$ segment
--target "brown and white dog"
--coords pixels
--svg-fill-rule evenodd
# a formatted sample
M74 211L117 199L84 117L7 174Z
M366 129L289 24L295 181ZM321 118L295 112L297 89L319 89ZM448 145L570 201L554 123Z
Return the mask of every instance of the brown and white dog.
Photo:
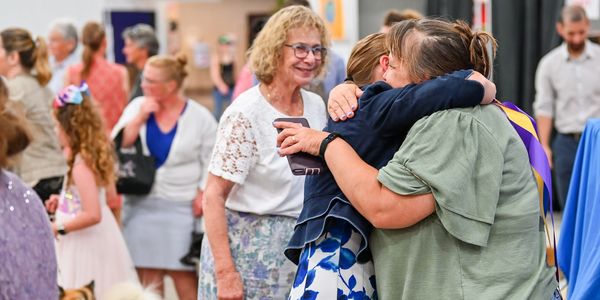
M96 300L94 293L94 281L92 280L91 282L83 287L76 289L66 289L66 290L59 286L59 300Z

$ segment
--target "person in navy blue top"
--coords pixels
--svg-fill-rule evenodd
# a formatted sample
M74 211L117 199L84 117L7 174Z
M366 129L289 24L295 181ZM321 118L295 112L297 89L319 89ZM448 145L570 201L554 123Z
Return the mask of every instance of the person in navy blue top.
M376 299L375 281L368 241L372 226L350 203L337 184L330 170L325 170L319 176L306 176L304 205L285 253L289 260L299 265L290 298L295 299L299 295L316 291L323 296L334 286L332 293L349 296L366 291L362 296ZM399 148L412 125L421 118L444 109L475 106L484 101L492 101L483 97L489 93L479 81L469 80L471 76L481 81L487 81L480 73L469 70L458 70L449 74L432 79L419 84L410 84L400 88L393 88L397 83L388 84L382 80L367 86L359 101L359 108L348 121L337 123L331 119L323 130L327 132L336 132L350 145L365 162L378 169L384 166L393 156ZM346 270L345 275L339 271L336 279L326 279L321 270ZM378 60L385 71L396 66L389 66L387 56ZM354 59L368 59L373 61L368 52L363 52L363 56ZM292 125L276 124L277 128L286 128ZM352 54L348 66L353 65ZM337 280L338 284L332 283L331 280Z

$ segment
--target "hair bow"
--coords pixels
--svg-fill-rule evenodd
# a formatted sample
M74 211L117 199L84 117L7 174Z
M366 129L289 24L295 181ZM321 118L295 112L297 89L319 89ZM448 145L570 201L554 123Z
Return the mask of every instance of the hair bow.
M83 81L80 86L70 85L66 87L56 96L54 100L53 107L56 108L62 107L68 104L80 104L83 100L83 96L89 96L89 90L88 85Z

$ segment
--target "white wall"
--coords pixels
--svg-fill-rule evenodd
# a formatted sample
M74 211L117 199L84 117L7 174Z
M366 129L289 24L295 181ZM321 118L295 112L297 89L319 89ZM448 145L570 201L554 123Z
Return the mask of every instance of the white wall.
M80 30L86 22L91 21L103 22L104 14L107 10L155 10L157 15L156 21L159 32L158 36L166 38L166 18L162 15L165 11L164 7L167 1L142 0L12 0L3 2L0 12L0 30L10 27L21 27L30 31L34 36L41 35L46 37L48 32L48 28L52 21L58 18L70 18ZM112 36L111 32L111 28L107 28L107 36ZM109 40L109 50L112 49L112 41ZM160 40L161 44L165 45L166 41ZM110 59L112 51L107 51Z
M2 8L0 11L0 30L9 27L22 27L29 30L32 34L46 36L49 24L56 18L67 17L71 18L76 24L79 29L85 22L90 20L101 21L104 4L104 0L10 0L8 1L2 1Z
M164 40L160 40L161 45L166 45L167 27L165 23L167 19L165 15L166 11L167 0L8 0L4 0L0 12L0 30L9 27L22 27L29 30L34 35L46 36L49 25L54 19L66 17L72 19L79 29L88 21L103 21L104 14L108 9L115 10L155 10L158 34ZM334 41L332 45L333 50L347 60L353 46L358 41L359 33L359 0L343 0L345 31L345 39L338 41ZM185 2L217 2L223 0L179 0ZM312 6L317 12L319 7L319 0L310 0ZM112 28L106 28L109 33ZM109 40L109 49L111 44Z

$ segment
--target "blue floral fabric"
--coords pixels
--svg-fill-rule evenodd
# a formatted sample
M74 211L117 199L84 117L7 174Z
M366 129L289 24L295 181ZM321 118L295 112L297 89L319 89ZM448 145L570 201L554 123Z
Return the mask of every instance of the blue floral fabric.
M230 246L231 252L237 271L241 274L244 292L244 299L287 299L294 276L295 266L283 254L283 250L293 231L295 219L290 217L269 215L257 215L226 210ZM214 261L206 234L202 243L199 280L198 299L217 299L217 287L214 272Z
M333 220L326 225L327 231L314 242L309 243L302 251L293 286L288 300L329 299L377 299L376 284L373 262L369 260L363 263L356 261L362 239L362 235L346 222L341 220Z

